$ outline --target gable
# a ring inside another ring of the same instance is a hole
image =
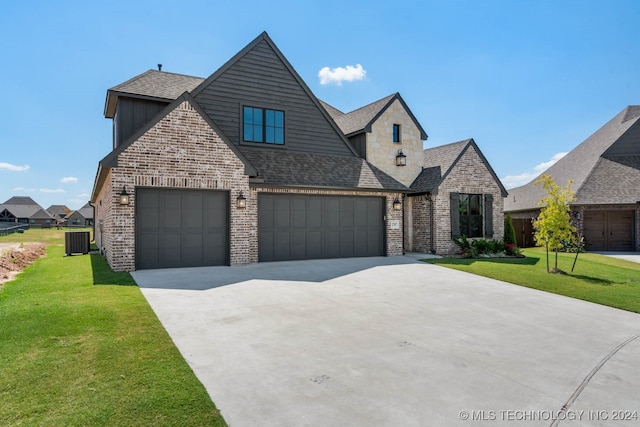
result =
[[[470,139],[424,150],[425,166],[423,170],[410,187],[418,193],[437,193],[440,185],[452,174],[469,183],[464,185],[473,185],[472,182],[480,177],[489,177],[484,185],[495,185],[500,191],[502,197],[506,197],[508,193],[483,154],[473,139]]]
[[[195,99],[234,145],[243,145],[241,131],[242,126],[241,119],[243,106],[257,107],[284,111],[285,131],[285,144],[276,148],[295,152],[334,155],[354,156],[355,154],[344,137],[303,81],[270,40],[267,35],[263,33],[192,92]],[[261,144],[261,148],[275,148]],[[252,146],[258,145],[247,143]]]

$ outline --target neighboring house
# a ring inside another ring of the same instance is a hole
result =
[[[90,203],[95,207],[96,243],[114,270],[213,265],[238,265],[262,261],[392,255],[410,251],[449,253],[457,250],[452,240],[468,228],[475,236],[502,239],[504,189],[473,139],[436,149],[422,150],[427,135],[398,92],[347,114],[317,99],[266,33],[262,34],[206,79],[150,70],[106,91],[105,117],[113,119],[113,151],[100,161]]]
[[[48,212],[58,220],[65,219],[67,215],[71,213],[72,212],[67,206],[63,205],[51,205],[47,210]]]
[[[629,106],[543,173],[552,176],[558,185],[565,186],[569,180],[574,180],[571,188],[575,191],[577,200],[571,204],[572,217],[580,235],[584,237],[587,250],[640,251],[640,106]],[[533,244],[531,220],[538,216],[540,208],[537,203],[547,194],[534,180],[523,186],[509,190],[509,196],[505,204],[505,211],[510,212],[514,220],[520,246],[529,246]]]
[[[78,210],[72,211],[66,218],[66,227],[88,227],[93,226],[94,213],[93,212],[94,208],[88,203]]]
[[[13,222],[21,224],[27,224],[32,227],[42,227],[46,228],[51,226],[55,222],[55,218],[32,199],[27,196],[15,196],[0,205],[0,221],[5,222]]]

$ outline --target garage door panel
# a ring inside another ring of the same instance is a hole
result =
[[[629,210],[613,211],[587,211],[584,212],[583,232],[586,244],[586,249],[594,251],[598,250],[613,251],[630,251],[634,249],[633,244],[633,234],[634,212]]]
[[[212,265],[225,265],[228,261],[228,192],[197,190],[137,189],[136,198],[136,269],[184,267]]]
[[[383,255],[384,226],[382,209],[384,205],[383,198],[365,197],[284,195],[262,194],[258,198],[259,244],[259,261],[266,261],[349,257],[354,256],[372,256]],[[377,211],[372,214],[368,211],[371,207]]]

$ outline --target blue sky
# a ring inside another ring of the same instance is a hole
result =
[[[634,0],[528,1],[509,0],[461,1],[274,1],[97,1],[29,2],[4,2],[0,14],[0,89],[5,102],[0,103],[0,203],[15,195],[28,195],[44,207],[62,203],[75,210],[88,201],[99,160],[111,150],[111,123],[103,114],[106,90],[161,63],[164,71],[207,77],[258,35],[266,30],[318,98],[346,112],[399,91],[429,135],[425,148],[473,137],[507,187],[524,184],[560,153],[571,150],[629,104],[640,104],[640,2]],[[335,71],[351,66],[353,81],[323,81]]]

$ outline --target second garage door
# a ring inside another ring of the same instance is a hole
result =
[[[260,194],[258,200],[259,262],[307,259],[378,256],[384,255],[385,234],[384,229],[384,198],[376,197],[321,196],[277,194]]]
[[[136,269],[145,269],[204,266],[228,265],[228,204],[229,196],[227,192],[218,191],[153,189],[136,189]]]
[[[612,211],[590,211],[588,210],[584,212],[584,237],[587,250],[618,251],[633,251],[633,232],[634,212],[630,210]]]

